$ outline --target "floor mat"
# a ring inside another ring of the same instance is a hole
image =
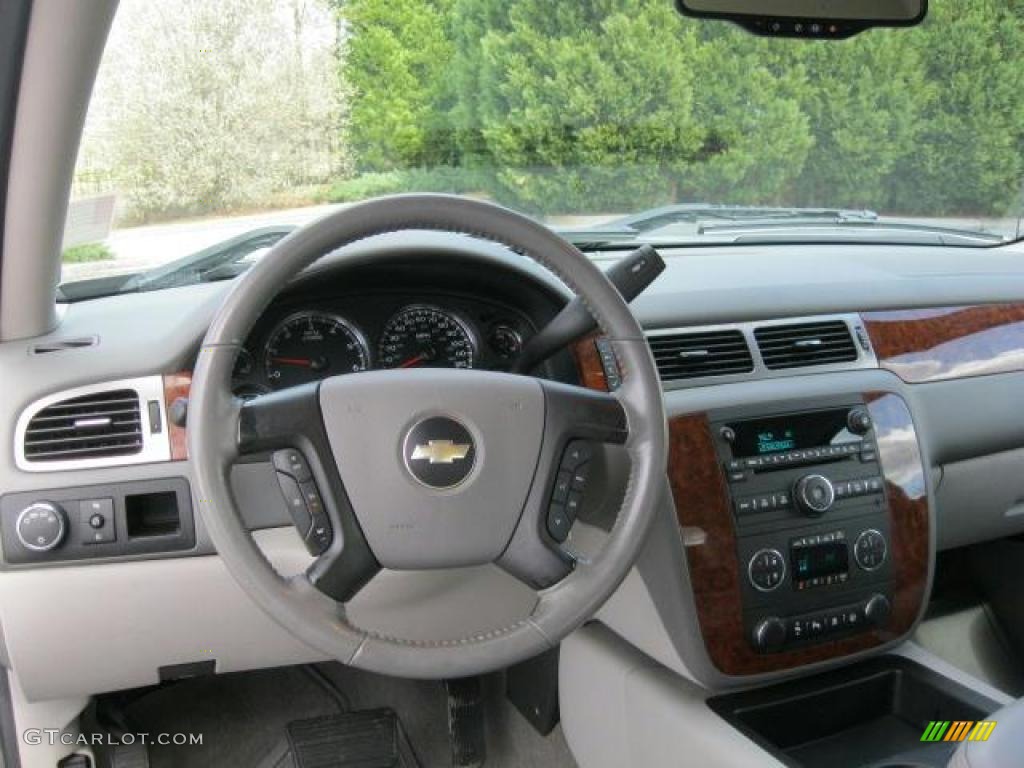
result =
[[[296,768],[418,768],[415,759],[404,745],[398,720],[393,710],[384,708],[328,716],[291,722],[287,727],[289,745]]]
[[[387,707],[395,712],[407,745],[424,768],[443,768],[451,765],[451,748],[448,738],[446,693],[443,683],[395,678],[363,672],[334,663],[316,664],[315,669],[346,695],[341,703],[303,667],[290,667],[198,678],[162,687],[131,703],[126,712],[141,733],[201,733],[202,745],[150,747],[150,768],[191,768],[213,766],[220,768],[296,768],[286,733],[291,722]],[[493,674],[484,679],[484,696],[486,700],[487,768],[572,768],[574,764],[559,727],[547,737],[539,735],[504,697],[503,676]]]

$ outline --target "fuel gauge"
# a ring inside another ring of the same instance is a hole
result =
[[[488,338],[489,344],[496,354],[500,357],[507,360],[513,358],[519,354],[522,349],[523,341],[521,335],[509,325],[501,324],[493,327]]]

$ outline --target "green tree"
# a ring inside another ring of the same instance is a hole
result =
[[[910,213],[1001,215],[1019,206],[1020,186],[1024,171],[1024,4],[1002,0],[945,0],[930,4],[929,17],[921,28],[911,33],[927,66],[928,89],[921,93],[906,93],[907,101],[924,96],[919,112],[920,127],[914,151],[903,158],[887,181],[891,192],[890,207]]]
[[[921,112],[933,97],[935,84],[928,82],[921,50],[913,34],[903,30],[875,30],[846,41],[813,43],[801,48],[800,65],[814,75],[801,92],[801,107],[813,130],[814,146],[794,187],[795,197],[802,205],[874,208],[888,202],[888,187],[897,164],[914,154],[924,126]]]
[[[326,6],[316,1],[292,0],[286,7],[271,0],[224,0],[215,4],[202,0],[169,0],[157,3],[123,3],[118,13],[100,70],[84,134],[77,172],[106,179],[127,204],[128,217],[135,219],[196,214],[264,204],[276,193],[332,178],[346,167],[346,156],[339,143],[343,114],[333,55],[333,26]]]
[[[449,89],[447,79],[453,48],[448,29],[451,0],[350,0],[340,5],[339,12],[345,24],[347,42],[342,71],[343,80],[352,90],[351,127],[348,137],[362,170],[378,171],[446,164],[452,161],[452,142],[447,116]]]

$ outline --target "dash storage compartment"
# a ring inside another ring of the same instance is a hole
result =
[[[886,656],[823,674],[768,687],[710,698],[708,704],[714,711],[787,764],[801,768],[853,768],[860,765],[875,768],[945,768],[957,742],[921,742],[922,736],[930,721],[979,721],[1000,706],[978,693],[904,657]]]

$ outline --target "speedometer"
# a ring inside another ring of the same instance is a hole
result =
[[[340,374],[364,371],[369,367],[369,351],[363,336],[355,327],[339,316],[321,312],[310,311],[295,314],[286,318],[272,331],[264,348],[263,363],[268,382],[276,389],[286,388]]]
[[[472,368],[475,360],[476,343],[472,333],[467,325],[453,314],[434,306],[426,305],[410,305],[398,311],[386,324],[379,343],[378,355],[380,366],[388,368],[434,367],[460,368]]]

